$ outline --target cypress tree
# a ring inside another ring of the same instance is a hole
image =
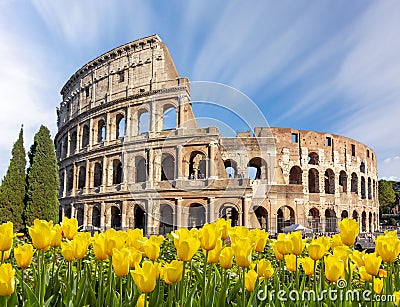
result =
[[[59,185],[58,166],[53,142],[51,138],[49,129],[42,125],[34,137],[34,144],[30,147],[29,157],[30,165],[28,169],[27,182],[27,199],[25,211],[25,219],[26,225],[32,225],[35,218],[50,220],[57,222],[58,218],[59,204],[58,197]]]
[[[13,222],[15,228],[20,230],[23,226],[23,216],[24,204],[26,193],[26,154],[23,142],[23,128],[21,128],[18,139],[13,145],[12,156],[9,166],[0,188],[0,224],[9,221]]]

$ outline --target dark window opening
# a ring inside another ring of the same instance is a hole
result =
[[[332,138],[330,137],[326,137],[326,146],[332,146]]]
[[[354,144],[351,144],[351,152],[352,156],[355,156],[356,154],[356,149]]]
[[[125,78],[125,73],[126,72],[122,71],[120,72],[119,73],[119,82],[124,82]]]
[[[292,133],[292,143],[298,143],[298,134],[296,133]]]

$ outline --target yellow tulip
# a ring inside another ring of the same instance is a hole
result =
[[[289,271],[296,272],[296,255],[292,254],[289,254],[284,256],[286,266]]]
[[[180,260],[187,262],[191,260],[194,255],[198,250],[200,246],[200,241],[198,237],[197,231],[190,231],[186,229],[182,228],[172,233],[172,235],[174,238],[174,244],[177,250],[177,255]]]
[[[399,306],[400,298],[400,291],[395,291],[393,294],[393,295],[395,298],[395,302],[394,302],[396,306]]]
[[[127,247],[127,248],[129,251],[129,264],[131,269],[133,269],[134,268],[136,263],[140,263],[140,262],[142,259],[142,252],[138,250],[137,250],[133,247]]]
[[[289,236],[287,234],[281,233],[277,235],[279,236],[278,237],[276,243],[275,242],[277,250],[280,254],[285,255],[289,254],[289,251],[291,243],[289,240]]]
[[[315,240],[314,240],[308,245],[307,250],[308,248],[309,257],[314,260],[319,260],[324,257],[324,256],[326,252],[326,247],[322,244]]]
[[[376,255],[376,253],[372,253],[370,254],[365,254],[364,259],[366,272],[371,275],[375,276],[378,275],[382,259],[381,257]]]
[[[62,239],[62,230],[60,225],[59,224],[55,224],[53,227],[53,228],[55,231],[55,233],[51,241],[50,246],[53,247],[59,247],[61,243]]]
[[[263,252],[268,239],[269,234],[264,230],[262,230],[257,228],[250,231],[250,237],[253,243],[255,243],[255,251],[259,252]]]
[[[365,255],[365,251],[362,252],[355,250],[350,255],[351,260],[358,266],[356,267],[361,267],[365,265],[364,259]]]
[[[68,261],[73,261],[75,258],[73,252],[73,245],[72,241],[68,240],[65,242],[61,242],[61,249],[63,257]]]
[[[250,233],[249,229],[247,227],[243,226],[235,226],[230,229],[229,234],[232,242],[233,240],[234,242],[235,238],[245,238],[249,237]]]
[[[217,226],[218,225],[214,223],[212,224],[206,224],[199,230],[199,234],[200,244],[202,248],[203,249],[209,251],[214,249],[216,245],[217,241],[217,239],[221,237],[221,229]]]
[[[336,234],[332,235],[332,248],[334,248],[334,247],[343,245],[343,243],[341,239],[341,235],[339,234]]]
[[[64,217],[64,220],[61,227],[62,232],[64,237],[70,240],[72,240],[74,237],[78,232],[78,222],[76,218],[70,218]]]
[[[7,296],[11,295],[14,291],[15,287],[15,272],[12,267],[13,266],[9,263],[5,264],[0,265],[0,296]]]
[[[360,266],[362,267],[359,267],[359,272],[361,280],[366,281],[367,281],[367,282],[372,280],[372,275],[368,274],[365,267],[364,266]]]
[[[123,248],[120,250],[114,248],[113,253],[112,259],[112,263],[114,271],[117,276],[122,277],[128,275],[130,267],[129,263],[130,257],[130,252],[127,248]]]
[[[31,236],[32,242],[32,243],[36,249],[43,250],[47,250],[50,246],[52,240],[56,232],[53,227],[53,223],[52,221],[48,221],[36,219],[34,220],[34,224],[32,227],[28,227],[29,231],[29,235]]]
[[[268,279],[273,275],[274,271],[274,269],[270,261],[266,259],[262,259],[258,261],[257,268],[257,273],[260,278],[260,282],[261,282],[266,279]]]
[[[345,245],[343,246],[336,246],[333,250],[333,254],[334,256],[339,258],[339,259],[343,260],[344,263],[347,263],[350,253],[349,247]]]
[[[218,237],[216,245],[214,249],[209,251],[208,254],[207,261],[210,263],[216,263],[219,261],[220,255],[221,252],[223,247],[222,244],[222,240],[219,238]]]
[[[231,220],[227,220],[220,218],[216,221],[217,228],[221,229],[221,238],[222,240],[226,240],[229,236],[229,231],[231,228]]]
[[[106,252],[105,242],[106,238],[105,237],[105,233],[99,233],[101,234],[96,234],[92,239],[92,243],[93,249],[95,256],[98,260],[104,260],[108,259],[109,256],[108,255]]]
[[[11,249],[13,242],[13,233],[14,235],[13,228],[13,223],[9,221],[0,225],[0,251],[7,251],[10,249]]]
[[[255,283],[257,279],[257,274],[254,270],[250,270],[246,273],[245,278],[245,286],[247,290],[247,291],[252,292],[254,289]]]
[[[170,263],[165,265],[163,269],[163,276],[164,280],[167,284],[171,284],[175,283],[180,282],[182,278],[183,266],[183,261],[174,260]]]
[[[137,303],[136,307],[144,307],[145,305],[145,298],[146,298],[144,293],[140,295],[137,301]]]
[[[249,237],[241,239],[242,238],[237,238],[233,244],[232,243],[232,248],[235,258],[236,264],[241,267],[249,267],[252,261],[251,256],[254,244],[253,245]]]
[[[279,252],[277,247],[277,243],[275,240],[273,243],[272,241],[272,245],[274,253],[276,259],[281,261],[282,260],[283,260],[284,255]]]
[[[347,218],[344,219],[337,224],[339,224],[341,241],[342,241],[345,245],[350,246],[354,245],[356,239],[359,233],[359,224],[356,220]]]
[[[30,244],[24,244],[26,245],[21,245],[15,248],[14,251],[14,257],[16,260],[18,266],[22,268],[27,268],[31,263],[34,252],[33,246]]]
[[[339,278],[343,276],[344,272],[344,261],[339,258],[335,256],[331,255],[330,255],[325,258],[325,275],[328,280],[332,282],[337,282]]]
[[[233,251],[231,247],[224,247],[221,252],[220,255],[219,262],[222,268],[228,269],[232,267],[233,261]]]
[[[300,258],[300,262],[303,268],[306,275],[310,275],[309,276],[314,274],[314,261],[311,257]]]
[[[138,228],[134,229],[129,229],[127,233],[126,245],[129,247],[134,247],[134,248],[143,252],[144,252],[143,247],[143,245],[146,240],[143,236],[143,230]]]
[[[82,259],[85,255],[88,249],[89,243],[90,245],[90,233],[85,232],[87,233],[79,233],[75,235],[73,240],[72,241],[72,249],[74,258],[78,259]]]
[[[109,228],[105,233],[105,250],[108,256],[112,256],[113,250],[114,248],[119,249],[123,248],[125,246],[126,238],[126,233],[120,232],[112,228]]]
[[[143,249],[145,253],[146,257],[153,261],[159,257],[160,251],[160,245],[163,241],[164,240],[163,236],[151,236],[143,245]]]
[[[379,295],[382,291],[383,287],[383,279],[377,278],[375,279],[374,280],[374,292]]]
[[[394,237],[391,233],[387,233],[384,235],[378,236],[375,241],[376,245],[375,248],[375,252],[380,256],[381,256],[383,261],[386,262],[393,263],[399,254],[400,252],[400,240],[396,237]]]
[[[298,256],[301,255],[304,247],[304,243],[302,238],[302,234],[300,231],[296,231],[296,232],[291,233],[288,235],[288,239],[290,243],[289,245],[288,243],[288,250],[290,254],[293,254]]]
[[[135,270],[131,270],[131,274],[133,278],[136,285],[142,293],[148,293],[153,291],[155,287],[157,279],[158,279],[160,270],[159,269],[159,263],[154,263],[150,261],[144,261],[141,268],[137,262],[135,265]]]
[[[10,250],[4,251],[0,251],[0,261],[1,259],[5,260],[8,260],[10,258],[11,252],[11,248]]]
[[[327,237],[323,236],[316,238],[315,241],[325,247],[326,252],[328,252],[331,247],[332,247],[333,243],[333,242],[332,238]]]

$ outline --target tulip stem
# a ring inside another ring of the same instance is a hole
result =
[[[242,298],[242,306],[245,307],[246,305],[246,296],[245,279],[246,272],[245,271],[245,267],[243,267],[242,280],[243,278],[242,283],[242,291],[243,289]]]
[[[374,293],[374,275],[372,275],[372,291],[370,292]],[[371,304],[371,307],[373,307],[374,301],[373,299],[370,300]]]
[[[98,299],[99,307],[101,307],[103,304],[103,270],[103,262],[102,260],[98,260],[100,269],[99,267],[100,274],[99,278]]]
[[[318,296],[318,291],[316,279],[316,269],[317,267],[316,262],[318,261],[314,260],[314,277],[313,275],[314,279],[313,277],[314,281],[313,279],[314,283],[314,290],[317,298]]]
[[[206,295],[206,273],[207,265],[208,253],[208,249],[205,254],[203,269],[203,290],[202,296],[203,300],[202,300],[204,305],[205,305],[206,297],[207,293]]]
[[[296,276],[295,274],[296,285],[296,289],[299,289],[299,276],[298,272],[299,274],[298,269],[298,257],[296,254],[295,258],[296,256],[296,261],[295,265],[296,265],[295,269],[297,270],[295,272]]]
[[[148,294],[146,292],[145,294],[145,298],[144,307],[147,307],[147,298]]]
[[[184,285],[185,285],[184,281],[185,273],[186,262],[183,262],[182,276],[179,287],[179,296],[181,301],[181,305],[183,305],[184,297],[184,288],[185,290]]]
[[[123,286],[122,288],[123,282],[123,277],[120,277],[120,281],[119,279],[120,283],[120,306],[124,306],[122,305],[123,301]]]

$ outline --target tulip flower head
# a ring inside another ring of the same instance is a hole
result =
[[[128,248],[123,248],[120,250],[114,248],[113,252],[112,263],[114,271],[117,276],[122,277],[128,275],[130,267],[129,263],[130,257],[130,252]]]
[[[8,296],[12,294],[14,292],[15,288],[15,272],[12,267],[13,266],[9,263],[5,264],[0,265],[0,296]]]
[[[220,255],[219,262],[222,268],[228,269],[232,267],[233,261],[233,251],[231,247],[224,247],[221,252]]]
[[[305,273],[305,274],[310,276],[314,274],[314,261],[313,259],[309,257],[304,257],[306,258],[301,258],[300,261],[301,264]]]
[[[11,222],[7,222],[0,225],[0,251],[2,251],[2,252],[10,250],[12,246],[13,242],[13,237],[14,233],[13,228],[13,223]]]
[[[235,239],[235,243],[232,243],[232,248],[235,258],[236,264],[241,267],[249,267],[252,261],[251,257],[253,248],[255,244],[251,242],[250,238],[247,237],[247,238],[240,239],[242,238],[237,238]]]
[[[55,233],[52,240],[51,241],[50,246],[53,247],[59,247],[61,243],[62,239],[62,230],[60,225],[59,224],[55,224],[53,227]]]
[[[221,238],[222,240],[226,240],[229,236],[229,231],[231,228],[231,220],[226,220],[222,218],[218,218],[216,222],[217,229],[218,227],[221,231]]]
[[[28,227],[29,231],[29,235],[31,236],[33,246],[37,249],[42,250],[47,250],[50,246],[54,236],[56,233],[56,231],[53,226],[53,222],[52,221],[48,221],[36,219],[34,220],[34,224],[32,227]]]
[[[62,254],[65,259],[65,260],[69,261],[73,261],[75,259],[73,251],[73,245],[72,241],[68,240],[65,242],[61,242],[61,250]]]
[[[198,239],[198,235],[196,231],[190,231],[186,229],[182,228],[172,233],[172,235],[174,238],[174,244],[177,250],[177,255],[179,259],[186,262],[190,261],[199,248],[200,246],[200,240]]]
[[[297,268],[296,267],[296,255],[292,254],[289,254],[284,256],[286,266],[289,271],[296,272]]]
[[[180,282],[182,278],[183,266],[183,261],[173,260],[171,263],[167,264],[163,267],[163,278],[166,283],[169,284]]]
[[[361,251],[355,250],[350,255],[350,259],[358,266],[356,267],[361,267],[365,265],[364,259],[365,255],[365,251],[359,252]]]
[[[366,272],[371,275],[375,276],[378,275],[380,267],[382,260],[382,258],[375,253],[370,253],[372,254],[365,254],[364,259]]]
[[[347,218],[344,219],[337,224],[339,224],[341,241],[346,245],[349,246],[355,245],[354,244],[359,233],[359,224],[356,220]]]
[[[106,252],[106,248],[105,244],[106,238],[105,233],[99,233],[101,234],[96,234],[92,239],[91,241],[93,248],[94,253],[96,258],[99,260],[104,260],[108,259],[109,256],[108,255]]]
[[[214,249],[209,251],[208,254],[207,261],[210,263],[218,263],[223,246],[222,245],[222,240],[219,238],[218,237],[216,245]]]
[[[258,261],[257,266],[257,273],[260,279],[260,283],[261,282],[264,280],[268,279],[273,275],[274,271],[274,269],[270,261],[266,259],[262,259]]]
[[[262,230],[257,228],[250,231],[250,236],[253,243],[255,243],[255,251],[259,252],[263,252],[268,239],[269,234],[264,230]]]
[[[199,230],[199,234],[200,244],[202,248],[203,249],[209,251],[214,249],[217,243],[217,239],[221,238],[221,234],[222,230],[218,227],[216,223],[211,223],[213,224],[206,224]]]
[[[300,231],[296,231],[289,234],[288,237],[289,244],[287,244],[287,248],[290,254],[293,254],[298,256],[301,255],[304,247],[304,243],[302,238],[302,234]]]
[[[375,252],[381,257],[384,262],[393,263],[399,254],[400,252],[400,240],[389,232],[384,235],[378,236],[375,241],[376,245],[375,246]]]
[[[75,235],[73,240],[72,241],[72,247],[73,255],[75,259],[82,259],[85,255],[88,249],[90,242],[90,233],[84,232],[86,233],[79,233]]]
[[[61,229],[63,236],[69,240],[72,240],[74,237],[78,232],[78,228],[79,228],[77,219],[75,218],[70,218],[64,217],[63,223],[62,224]]]
[[[361,280],[368,282],[372,280],[372,275],[368,274],[365,267],[363,266],[362,266],[358,268]]]
[[[144,261],[141,268],[139,264],[135,264],[135,270],[131,270],[131,274],[133,278],[136,285],[142,293],[149,293],[153,291],[155,287],[160,272],[158,263],[153,263],[150,261]]]
[[[383,279],[379,278],[375,278],[377,279],[374,279],[374,292],[379,295],[380,294],[381,294],[383,287]]]
[[[15,248],[14,251],[14,257],[16,260],[18,266],[22,268],[28,268],[31,263],[34,252],[33,246],[30,244],[24,244],[26,245],[21,245]]]
[[[245,286],[247,290],[247,291],[251,292],[254,290],[256,279],[257,281],[257,274],[254,270],[250,270],[246,273],[245,278]]]
[[[343,276],[344,272],[344,261],[338,257],[333,255],[330,255],[325,258],[325,275],[328,280],[332,282],[336,282]]]

